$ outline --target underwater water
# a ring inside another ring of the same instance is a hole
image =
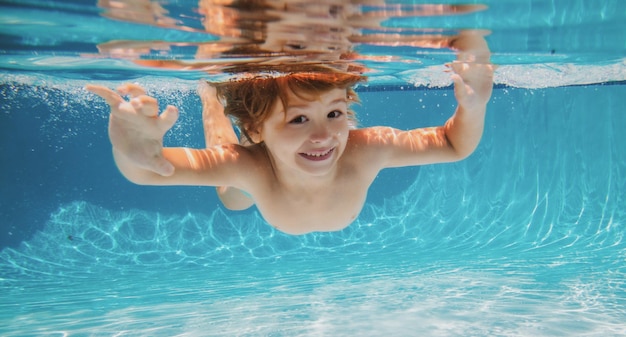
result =
[[[487,1],[488,9],[469,15],[391,19],[387,27],[474,27],[493,30],[488,39],[498,67],[481,145],[471,157],[457,163],[384,170],[372,186],[364,209],[355,222],[343,231],[292,236],[273,230],[255,210],[231,212],[221,207],[212,187],[140,187],[127,182],[115,168],[106,131],[109,107],[82,87],[93,82],[113,87],[129,79],[142,85],[163,104],[178,105],[182,116],[164,141],[169,145],[203,147],[199,100],[195,92],[197,80],[211,73],[146,68],[110,55],[94,59],[95,44],[115,38],[152,40],[165,31],[170,41],[191,40],[195,31],[132,24],[99,16],[95,5],[76,2],[32,3],[3,2],[0,102],[0,334],[4,336],[397,336],[615,336],[626,335],[626,140],[623,101],[626,72],[623,20],[625,2],[607,1],[598,9],[584,2]],[[372,71],[370,83],[357,87],[362,103],[355,108],[361,124],[411,128],[442,124],[457,106],[443,63],[454,59],[451,53],[356,46],[363,55],[393,54],[406,61],[416,56],[423,63],[363,61]],[[174,17],[194,17],[180,14],[184,2],[163,3]],[[188,60],[185,50],[173,50],[167,56]],[[183,27],[196,27],[190,18]]]

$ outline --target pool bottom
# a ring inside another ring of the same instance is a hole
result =
[[[239,225],[238,229],[227,229],[224,214],[173,216],[136,211],[112,212],[80,201],[62,208],[52,217],[47,228],[17,250],[5,249],[1,254],[2,293],[0,317],[5,324],[0,333],[5,336],[49,335],[190,336],[306,336],[451,335],[616,336],[625,334],[626,276],[624,264],[614,258],[625,252],[620,241],[593,246],[590,241],[560,239],[545,245],[532,245],[530,240],[520,240],[517,245],[471,245],[460,235],[443,240],[427,236],[413,237],[398,220],[377,221],[378,225],[359,221],[350,231],[293,237],[275,232],[255,216],[247,219],[229,217],[232,225]],[[381,224],[394,226],[381,234]]]
[[[538,281],[537,266],[523,261],[477,261],[473,264],[442,260],[425,264],[421,262],[384,263],[365,259],[352,263],[341,261],[323,266],[311,266],[312,261],[294,261],[286,264],[265,262],[254,265],[228,265],[145,272],[139,271],[113,277],[94,275],[90,278],[74,279],[46,277],[37,281],[23,282],[19,288],[3,289],[5,300],[20,305],[3,305],[2,321],[7,325],[0,331],[5,336],[52,335],[84,335],[153,336],[157,335],[212,336],[254,335],[275,336],[376,336],[388,334],[399,336],[427,335],[431,336],[468,335],[534,335],[618,336],[626,333],[623,322],[623,276],[594,273],[572,275],[554,283]]]

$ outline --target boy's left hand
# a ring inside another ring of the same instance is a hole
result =
[[[493,77],[494,65],[487,63],[480,63],[455,61],[449,65],[454,74],[451,76],[454,83],[454,93],[459,105],[468,111],[476,108],[484,108],[491,97],[493,86]]]

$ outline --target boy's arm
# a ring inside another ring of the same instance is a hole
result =
[[[493,66],[490,62],[490,51],[484,38],[481,34],[472,32],[463,32],[459,37],[452,40],[449,46],[457,51],[457,60],[450,65],[453,72],[452,78],[454,82],[454,92],[458,105],[454,115],[445,123],[444,128],[446,139],[455,152],[462,159],[470,155],[478,145],[483,132],[486,106],[492,94],[493,82]]]
[[[122,174],[131,181],[138,184],[159,185],[205,185],[214,186],[237,183],[237,167],[246,148],[236,145],[226,145],[200,150],[184,148],[163,148],[163,136],[174,124],[178,116],[177,108],[168,106],[162,114],[158,115],[158,105],[155,99],[146,95],[141,87],[130,84],[119,87],[117,93],[105,87],[92,85],[85,86],[87,90],[104,98],[111,108],[109,123],[109,136],[112,144],[115,161]],[[132,96],[129,102],[125,100],[119,94]]]
[[[220,145],[227,145],[240,144],[230,120],[224,113],[224,107],[218,98],[216,88],[201,80],[198,86],[198,94],[202,103],[202,116],[205,139],[206,148],[211,148]],[[238,189],[231,186],[218,186],[216,189],[219,198],[224,206],[231,210],[241,210],[246,209],[252,206],[254,202],[249,195]]]
[[[454,91],[458,104],[454,115],[442,126],[404,131],[386,127],[363,129],[357,137],[362,137],[362,141],[373,145],[374,150],[383,167],[395,167],[457,161],[465,158],[473,152],[479,143],[483,131],[486,106],[491,95],[493,83],[493,67],[489,61],[490,53],[487,45],[481,34],[468,32],[462,34],[451,41],[451,48],[458,50],[457,60],[449,66],[453,72]]]

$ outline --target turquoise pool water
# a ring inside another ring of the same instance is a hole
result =
[[[179,105],[182,116],[165,143],[200,147],[203,143],[195,84],[203,74],[141,68],[117,58],[91,59],[95,44],[116,34],[148,40],[161,29],[140,25],[134,30],[122,30],[129,24],[99,17],[95,5],[61,1],[53,5],[2,3],[0,146],[0,334],[6,336],[586,336],[620,336],[626,334],[626,197],[626,141],[623,103],[625,74],[624,3],[607,1],[599,9],[582,2],[494,1],[487,10],[472,15],[390,21],[389,25],[456,27],[465,26],[492,29],[489,42],[499,66],[481,145],[471,157],[458,163],[383,171],[371,189],[365,208],[355,223],[341,232],[291,236],[272,230],[254,210],[236,214],[221,207],[212,189],[196,187],[141,187],[125,182],[114,166],[106,133],[107,107],[81,88],[92,81],[112,86],[130,79],[144,85],[164,104]],[[367,63],[375,72],[369,85],[358,87],[363,104],[355,108],[362,124],[407,128],[443,123],[456,105],[443,64],[452,54],[358,47],[363,54],[374,55],[384,51],[406,60],[418,54],[424,66],[410,67],[401,63]],[[172,40],[191,39],[194,32],[168,31]],[[169,12],[178,14],[182,2],[174,2]],[[95,23],[111,28],[99,33]]]

